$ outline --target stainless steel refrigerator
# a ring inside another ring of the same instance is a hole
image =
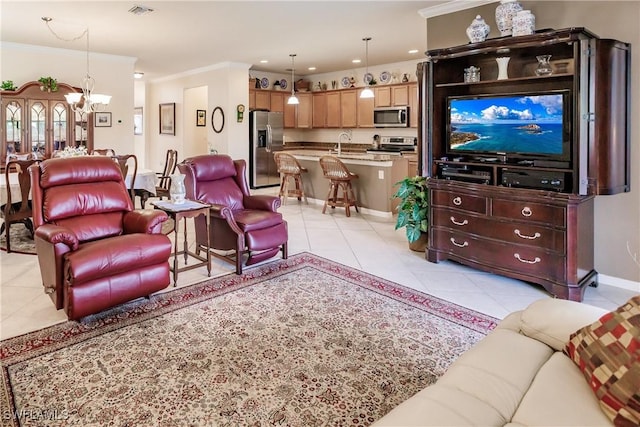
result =
[[[249,168],[250,186],[252,189],[279,185],[279,176],[274,158],[274,152],[283,150],[283,132],[284,126],[283,113],[279,112],[257,111],[252,111],[249,116],[250,134],[250,157]]]

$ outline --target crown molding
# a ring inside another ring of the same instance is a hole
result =
[[[448,14],[493,3],[499,2],[499,0],[452,0],[450,1],[433,6],[421,9],[417,12],[425,19]]]

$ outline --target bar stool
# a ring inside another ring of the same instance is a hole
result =
[[[327,155],[320,157],[319,162],[323,171],[324,177],[330,180],[330,186],[325,201],[322,212],[324,214],[327,206],[331,206],[332,209],[336,207],[345,207],[346,217],[350,217],[350,206],[354,206],[357,212],[359,212],[356,198],[352,189],[351,181],[358,178],[357,174],[350,172],[343,162],[336,157]],[[343,196],[339,197],[340,189]]]
[[[277,167],[277,169],[281,176],[281,184],[279,192],[279,195],[282,199],[284,205],[288,197],[296,197],[300,201],[303,197],[306,204],[308,202],[303,188],[302,177],[302,173],[308,172],[308,170],[300,165],[296,158],[289,154],[281,152],[277,152],[273,154]],[[295,185],[295,189],[288,187],[292,179]]]

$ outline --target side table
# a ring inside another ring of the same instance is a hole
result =
[[[174,288],[177,284],[177,279],[178,273],[184,271],[200,267],[206,264],[209,277],[211,270],[211,257],[209,248],[210,244],[209,237],[210,218],[209,211],[209,205],[191,200],[187,200],[181,204],[175,204],[170,201],[155,201],[151,203],[154,207],[167,213],[169,217],[174,220],[174,239],[173,266],[169,266],[173,274]],[[195,218],[200,215],[204,215],[206,220],[207,244],[207,253],[205,257],[188,250],[187,231],[187,218]],[[183,250],[178,251],[178,230],[180,219],[185,219],[184,224],[184,233]],[[183,254],[186,265],[189,257],[195,258],[201,262],[194,264],[178,268],[178,256]]]

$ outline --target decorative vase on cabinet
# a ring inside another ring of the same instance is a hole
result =
[[[535,33],[535,15],[532,14],[530,10],[521,10],[515,15],[512,20],[512,35],[517,36],[530,35]]]
[[[550,60],[552,55],[539,55],[535,57],[537,58],[538,63],[537,67],[535,71],[536,75],[540,76],[544,76],[552,74],[552,68],[550,64]]]
[[[517,0],[501,0],[499,5],[497,7],[495,13],[496,24],[501,36],[508,36],[512,35],[512,20],[516,13],[524,9],[522,6]]]
[[[490,31],[490,27],[480,15],[477,15],[470,25],[466,30],[466,33],[471,43],[476,43],[484,41],[488,35]]]
[[[497,56],[496,61],[498,65],[498,73],[497,80],[503,80],[508,79],[508,65],[510,58],[511,57],[498,57]]]

